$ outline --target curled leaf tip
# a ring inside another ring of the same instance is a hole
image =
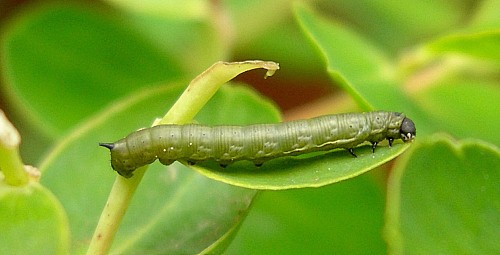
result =
[[[271,76],[273,76],[277,69],[269,69],[266,73],[264,77],[264,79],[266,79]]]

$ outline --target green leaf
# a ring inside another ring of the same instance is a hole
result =
[[[365,36],[369,36],[379,44],[384,46],[384,50],[393,54],[397,54],[404,50],[413,43],[422,41],[436,34],[442,33],[451,28],[455,28],[471,18],[475,13],[475,7],[483,2],[472,4],[468,2],[460,1],[414,1],[410,0],[390,1],[382,1],[360,0],[356,1],[342,0],[336,0],[334,1],[321,1],[318,10],[327,15],[340,19],[342,23],[349,24]]]
[[[492,30],[465,34],[458,34],[446,36],[430,43],[426,47],[426,49],[435,54],[457,54],[494,62],[496,65],[500,65],[500,26],[496,30]]]
[[[327,69],[332,79],[339,83],[357,102],[364,110],[383,109],[396,109],[397,106],[406,105],[402,101],[407,100],[395,85],[393,74],[393,67],[383,54],[383,53],[362,38],[343,26],[324,19],[305,6],[296,5],[296,16],[302,28],[313,44],[318,47],[326,62]]]
[[[344,27],[324,19],[315,13],[307,7],[300,5],[296,5],[296,16],[302,28],[314,45],[318,47],[326,62],[328,71],[331,77],[347,90],[362,107],[366,110],[374,108],[363,97],[363,89],[359,89],[354,86],[357,84],[361,84],[375,80],[385,80],[384,76],[390,75],[391,69],[392,68],[381,52],[353,33]]]
[[[454,141],[445,136],[435,135],[424,141],[419,141],[398,163],[389,184],[388,219],[386,229],[387,238],[393,254],[500,254],[500,219],[499,215],[500,209],[499,201],[500,195],[500,150],[495,146],[476,140]]]
[[[312,153],[296,157],[287,157],[275,159],[266,162],[260,167],[255,167],[252,162],[236,162],[223,169],[215,162],[204,162],[193,166],[194,169],[210,178],[234,185],[252,189],[275,190],[310,187],[319,187],[355,177],[383,164],[396,157],[406,150],[411,144],[395,144],[391,147],[378,147],[375,153],[372,153],[371,146],[363,146],[355,149],[357,159],[344,150],[338,150],[327,153]]]
[[[3,58],[1,68],[7,84],[6,92],[19,111],[29,115],[29,120],[35,122],[52,136],[56,136],[109,103],[113,99],[123,96],[140,87],[179,78],[181,72],[178,66],[174,63],[158,49],[135,33],[126,25],[94,11],[67,5],[49,5],[43,8],[36,8],[29,12],[22,12],[7,28],[2,46]]]
[[[2,232],[0,240],[0,254],[68,254],[69,248],[69,232],[67,219],[62,207],[54,196],[46,189],[39,184],[34,182],[22,187],[11,187],[0,181],[0,228]]]
[[[417,124],[420,135],[434,132],[437,126],[434,119],[417,107],[413,100],[407,96],[397,84],[394,68],[381,51],[360,36],[341,25],[324,19],[304,5],[298,4],[296,8],[296,16],[305,33],[318,48],[326,61],[327,69],[332,79],[340,84],[364,110],[386,110],[403,112]]]
[[[237,236],[225,254],[386,254],[386,246],[382,238],[381,231],[384,220],[384,191],[371,175],[363,175],[358,177],[335,184],[316,189],[297,189],[282,191],[265,191],[261,192],[241,228]]]
[[[176,163],[166,167],[155,161],[150,167],[143,179],[125,216],[110,253],[129,254],[149,254],[155,251],[170,254],[186,253],[191,254],[204,250],[238,225],[245,216],[256,191],[232,186],[208,179],[180,164]],[[80,253],[86,250],[116,174],[109,165],[109,152],[97,146],[99,142],[107,142],[116,140],[141,127],[149,126],[154,118],[162,115],[174,102],[185,88],[185,84],[172,84],[171,86],[145,90],[135,93],[129,98],[119,101],[75,130],[58,145],[47,157],[40,168],[43,172],[41,181],[55,193],[67,211],[73,238],[72,253]],[[277,121],[279,115],[274,107],[247,89],[236,87],[223,87],[196,117],[197,122],[215,124],[236,124]]]
[[[498,116],[500,109],[500,104],[497,102],[500,97],[500,87],[498,82],[486,82],[475,79],[467,79],[460,77],[438,81],[440,82],[421,91],[415,96],[418,100],[420,107],[431,114],[438,121],[437,125],[442,132],[446,132],[460,138],[477,138],[499,146],[500,144],[500,134],[498,130],[500,123]]]

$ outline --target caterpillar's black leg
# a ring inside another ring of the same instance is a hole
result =
[[[378,142],[372,142],[372,153],[375,153],[375,150],[377,146]]]
[[[190,160],[187,161],[188,165],[192,165],[191,166],[196,164],[196,162],[192,161],[188,161]]]
[[[219,163],[220,167],[225,168],[229,165],[227,164],[220,163],[220,165]]]
[[[347,149],[350,154],[357,158],[357,157],[354,152],[353,149],[354,148],[351,148]]]
[[[260,167],[264,164],[262,163],[255,163],[253,164],[257,167]]]
[[[392,144],[394,140],[394,138],[388,138],[389,146],[390,147],[392,147]]]

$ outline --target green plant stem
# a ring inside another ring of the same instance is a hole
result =
[[[21,159],[19,152],[20,136],[18,132],[2,111],[0,109],[0,168],[3,173],[5,178],[5,182],[9,185],[14,186],[21,186],[26,184],[29,182],[29,178],[24,168],[24,165]]]
[[[100,218],[89,247],[87,254],[107,254],[117,231],[135,191],[141,181],[147,167],[141,167],[134,172],[134,176],[128,179],[121,176],[117,175],[109,196]]]
[[[155,125],[172,123],[179,124],[189,123],[194,117],[216,92],[221,85],[243,72],[258,68],[262,68],[267,69],[266,77],[272,75],[279,68],[278,63],[262,61],[245,61],[243,62],[217,62],[194,79],[188,86],[181,96],[163,118],[159,121],[155,122]],[[136,170],[131,178],[127,179],[121,176],[117,176],[107,201],[100,218],[87,252],[88,255],[107,254],[110,248],[115,235],[136,189],[140,182],[147,168],[147,165]]]
[[[5,177],[5,181],[8,185],[15,186],[21,186],[27,184],[29,181],[28,175],[24,169],[24,165],[22,161],[17,147],[12,149],[6,148],[0,146],[0,159],[1,165],[0,167]]]
[[[246,71],[258,68],[263,68],[268,70],[265,77],[273,75],[275,71],[279,69],[279,65],[273,62],[263,61],[226,62],[218,61],[209,68],[192,80],[182,95],[171,109],[162,119],[158,124],[169,124],[173,123],[180,124],[184,124],[190,122],[194,117],[215,93],[221,85],[237,76],[237,75]]]

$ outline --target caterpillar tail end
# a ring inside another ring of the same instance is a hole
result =
[[[108,150],[112,150],[115,146],[114,143],[99,143],[99,147],[100,146],[110,149]]]
[[[112,156],[111,163],[111,167],[120,175],[126,178],[129,178],[133,176],[133,171],[134,173],[135,169],[129,169],[125,168],[121,165],[115,165],[117,161],[112,159],[114,158]],[[115,148],[115,143],[99,143],[99,146],[105,147],[111,151]]]

